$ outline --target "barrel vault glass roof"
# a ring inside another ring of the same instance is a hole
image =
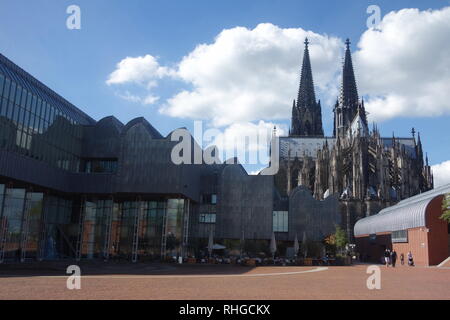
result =
[[[364,218],[356,222],[354,229],[355,236],[379,233],[382,232],[389,232],[425,226],[425,215],[428,204],[438,196],[448,193],[450,193],[450,184],[443,186],[401,201],[395,205],[381,210],[378,214]]]
[[[52,105],[64,114],[65,114],[80,124],[85,125],[92,125],[96,123],[96,121],[59,95],[39,81],[31,75],[4,56],[0,53],[0,72],[26,89],[43,100]]]

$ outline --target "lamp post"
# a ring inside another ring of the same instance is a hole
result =
[[[295,234],[294,243],[294,255],[296,261],[297,259],[297,255],[299,248],[299,244],[298,240],[297,233]]]
[[[270,245],[270,251],[271,251],[274,263],[275,263],[274,258],[275,254],[277,250],[276,241],[274,232],[273,231],[271,240]]]

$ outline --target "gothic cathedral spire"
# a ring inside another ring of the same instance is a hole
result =
[[[314,86],[312,74],[311,64],[309,54],[309,50],[308,46],[309,42],[307,38],[306,38],[304,43],[305,45],[303,60],[300,79],[300,83],[298,92],[297,105],[298,108],[304,107],[306,108],[316,103],[315,96]]]
[[[323,136],[322,122],[320,101],[316,102],[312,72],[308,46],[310,41],[306,38],[304,42],[305,46],[302,66],[297,100],[293,107],[292,114],[292,122],[291,135],[298,136]]]
[[[352,61],[350,47],[350,43],[349,39],[346,39],[346,45],[345,58],[343,68],[342,81],[340,97],[340,105],[348,107],[355,108],[355,112],[358,104],[358,95],[356,83]]]
[[[365,126],[367,126],[367,121],[364,103],[360,103],[359,100],[355,77],[352,61],[350,47],[350,42],[347,38],[345,44],[346,45],[345,56],[343,65],[341,89],[339,98],[334,109],[334,136],[341,136],[345,135],[355,117],[359,115]]]

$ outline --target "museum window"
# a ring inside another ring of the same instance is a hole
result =
[[[114,205],[112,199],[87,199],[84,203],[83,237],[82,256],[90,259],[97,257],[106,257],[107,254],[112,253],[111,244],[116,238],[118,232],[116,227],[114,234],[108,233],[108,229],[112,230],[114,224],[117,228],[117,223],[112,223]],[[107,237],[110,237],[111,241],[109,244]]]
[[[143,205],[144,212],[142,220],[140,223],[142,231],[139,235],[139,240],[138,244],[139,248],[139,252],[145,252],[151,255],[156,256],[160,254],[161,246],[161,239],[162,233],[163,219],[165,211],[165,201],[160,200],[158,201],[154,201],[144,202]]]
[[[199,216],[199,223],[216,223],[216,214],[214,213],[201,213]]]
[[[117,167],[118,163],[117,159],[88,159],[90,160],[85,160],[84,164],[84,168],[82,171],[86,173],[116,173],[117,171]]]
[[[4,243],[2,255],[5,260],[17,260],[20,256],[21,234],[21,226],[22,226],[26,189],[7,188],[5,194],[3,213],[1,218],[3,231]]]
[[[205,204],[217,204],[217,195],[215,194],[203,194],[202,197],[202,203]]]
[[[166,231],[168,235],[170,234],[174,236],[178,243],[181,239],[183,232],[183,222],[184,214],[183,216],[184,208],[184,199],[168,199],[167,202],[166,221]]]
[[[273,232],[288,232],[288,211],[273,211]]]
[[[408,230],[399,230],[397,231],[393,231],[391,235],[392,243],[407,243],[408,241]]]

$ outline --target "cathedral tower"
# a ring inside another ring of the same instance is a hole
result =
[[[359,103],[358,93],[356,83],[352,61],[350,47],[350,42],[348,38],[345,43],[346,45],[345,57],[343,67],[341,88],[340,95],[335,105],[334,112],[334,136],[344,136],[351,125],[356,116],[359,114],[362,121],[367,128],[367,123],[366,114],[363,103]]]
[[[305,45],[302,68],[301,71],[300,84],[296,103],[294,102],[292,112],[292,121],[290,135],[295,136],[316,136],[323,137],[322,118],[320,101],[316,102],[311,66],[308,47],[308,39],[306,38],[304,43]]]

